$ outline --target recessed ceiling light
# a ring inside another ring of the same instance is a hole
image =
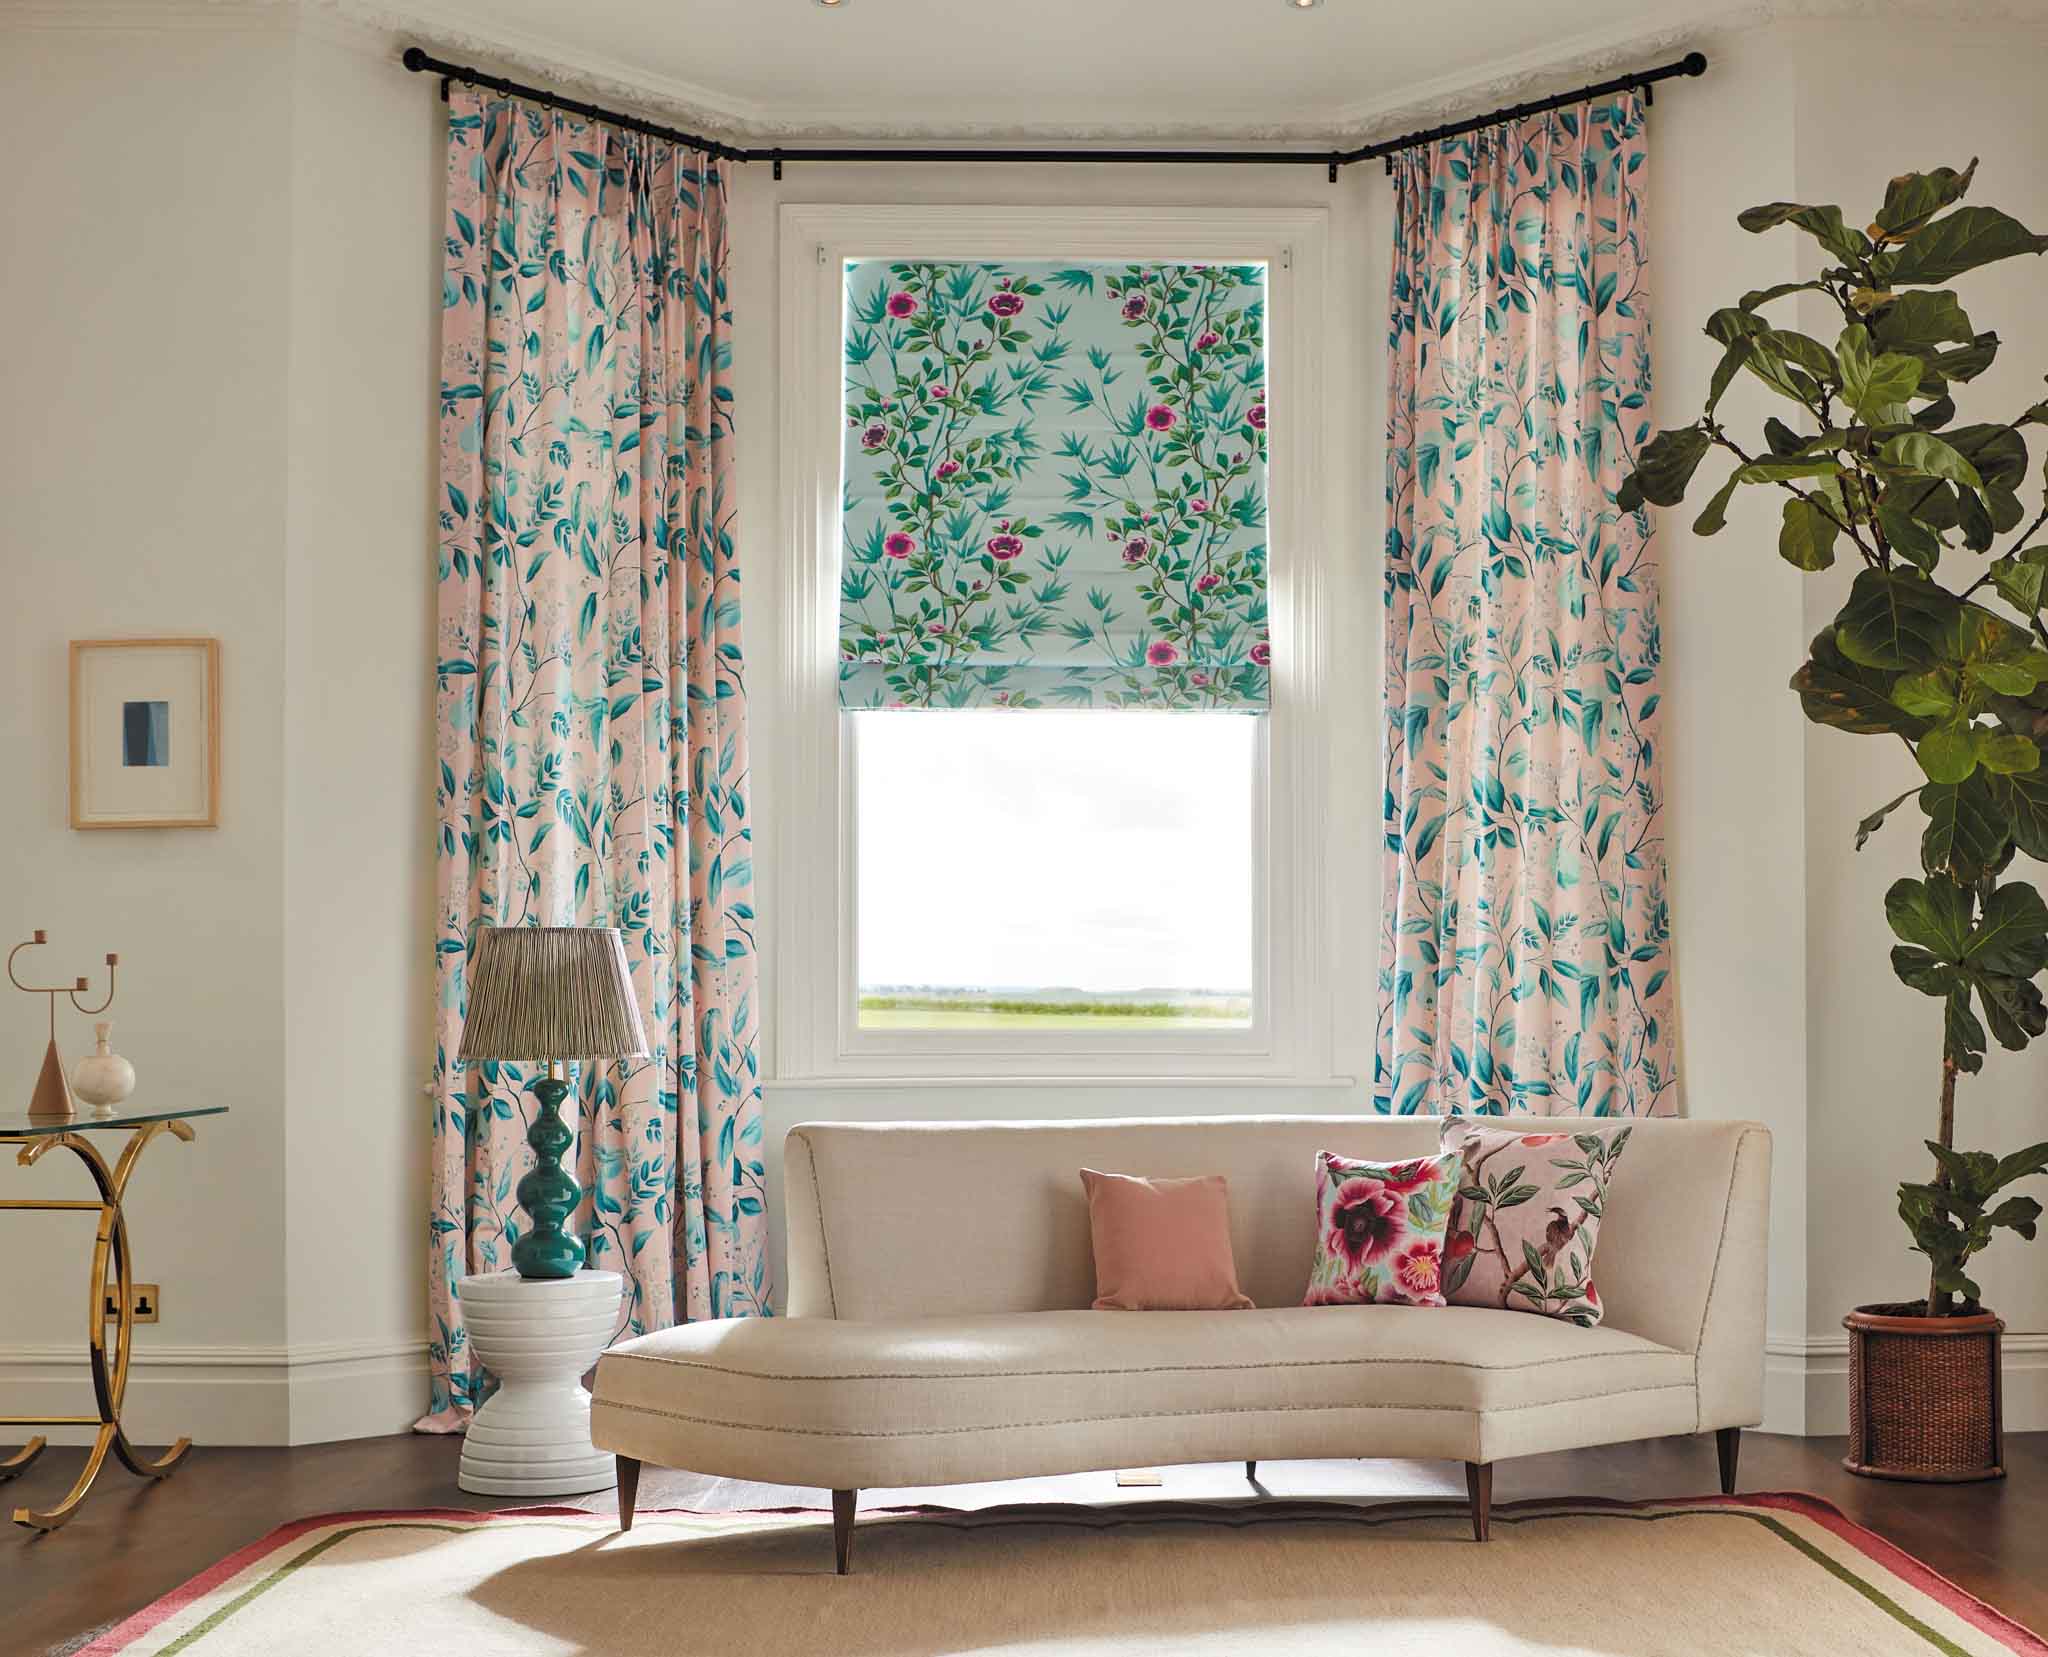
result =
[[[830,9],[836,9],[844,3],[844,0],[816,0],[817,5]]]
[[[1321,4],[1321,0],[1287,0],[1287,4],[1293,9],[1311,9]],[[821,3],[836,3],[836,0],[821,0]]]

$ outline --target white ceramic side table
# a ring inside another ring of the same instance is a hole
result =
[[[512,1272],[464,1277],[459,1287],[466,1328],[477,1359],[500,1380],[499,1389],[475,1414],[466,1432],[458,1483],[463,1490],[486,1495],[531,1496],[579,1493],[609,1488],[615,1481],[615,1458],[592,1448],[589,1397],[579,1382],[613,1338],[623,1287],[621,1274],[586,1269],[565,1280],[524,1279]]]

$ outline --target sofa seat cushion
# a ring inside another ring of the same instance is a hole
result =
[[[594,1392],[601,1445],[633,1453],[618,1437],[632,1415],[697,1428],[740,1428],[871,1441],[1184,1416],[1334,1411],[1510,1412],[1656,1392],[1691,1416],[1694,1358],[1614,1328],[1588,1328],[1491,1309],[1375,1306],[1138,1313],[1067,1311],[865,1322],[812,1319],[717,1320],[673,1328],[620,1344],[601,1359]]]

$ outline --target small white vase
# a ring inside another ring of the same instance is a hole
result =
[[[129,1061],[109,1049],[111,1023],[103,1021],[95,1024],[96,1044],[94,1052],[80,1059],[74,1068],[72,1083],[74,1096],[95,1108],[118,1104],[129,1096],[135,1085],[135,1072]]]

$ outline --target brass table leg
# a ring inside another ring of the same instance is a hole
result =
[[[112,1170],[87,1138],[74,1132],[1,1141],[21,1144],[16,1162],[31,1167],[53,1146],[67,1147],[83,1161],[99,1193],[98,1202],[0,1201],[0,1209],[74,1210],[99,1213],[88,1293],[89,1357],[98,1415],[62,1418],[9,1418],[9,1425],[96,1424],[98,1431],[84,1467],[65,1498],[47,1510],[17,1507],[11,1516],[17,1524],[39,1531],[52,1531],[68,1521],[93,1486],[110,1450],[136,1475],[160,1479],[175,1470],[191,1446],[189,1439],[180,1438],[159,1460],[146,1460],[130,1444],[119,1421],[131,1359],[134,1322],[132,1299],[133,1268],[123,1205],[126,1187],[140,1153],[162,1131],[189,1143],[195,1132],[184,1120],[150,1123],[134,1129]],[[0,1464],[0,1480],[17,1476],[41,1455],[45,1441],[39,1436],[13,1458]],[[116,1299],[115,1338],[111,1356],[107,1345],[105,1299],[110,1287]]]
[[[18,1453],[0,1463],[0,1483],[22,1475],[38,1459],[47,1445],[46,1439],[39,1435],[29,1440]]]

